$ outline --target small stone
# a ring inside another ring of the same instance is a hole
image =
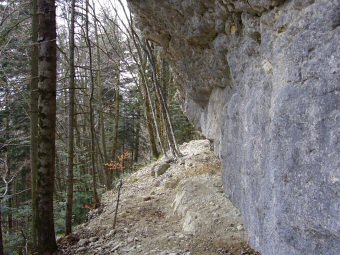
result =
[[[109,248],[113,246],[114,246],[115,242],[113,241],[111,241],[107,243],[104,247],[105,248]]]
[[[175,189],[178,185],[180,181],[180,179],[176,177],[177,178],[172,178],[166,181],[164,185],[167,188],[171,189]]]
[[[98,238],[100,237],[92,237],[89,239],[89,242],[93,243],[91,242],[95,242],[100,239]]]
[[[134,241],[134,237],[128,237],[127,242],[128,243],[130,243]]]
[[[181,234],[179,234],[178,238],[180,239],[184,239],[185,237],[185,235]]]
[[[174,158],[169,158],[165,160],[165,163],[171,163],[175,161]]]
[[[121,251],[124,252],[129,252],[135,248],[131,247],[124,247],[126,248],[122,248]]]
[[[240,231],[244,230],[244,229],[243,225],[239,225],[236,227],[238,231]]]
[[[76,250],[77,254],[78,252],[82,252],[88,249],[86,248],[88,247],[81,247]]]
[[[150,196],[146,196],[148,197],[144,197],[143,200],[143,201],[147,201],[152,200],[152,197]]]
[[[157,177],[163,174],[167,171],[170,166],[170,164],[168,163],[163,163],[159,165],[157,165],[153,168],[154,176]]]
[[[107,235],[106,233],[106,237],[108,237],[113,236],[116,232],[116,230],[110,230],[110,231]]]
[[[265,60],[262,62],[262,66],[266,73],[272,73],[273,69],[273,68],[272,64],[267,60]]]
[[[89,243],[89,240],[87,239],[82,239],[78,241],[78,246],[83,246]]]
[[[116,245],[112,250],[111,248],[111,252],[113,252],[117,250],[117,248],[118,250],[121,245],[122,244],[120,244]]]

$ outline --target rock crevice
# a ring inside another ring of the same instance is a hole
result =
[[[254,0],[235,1],[231,0],[166,0],[162,1],[150,0],[128,0],[137,25],[144,35],[161,47],[185,93],[184,107],[189,118],[207,137],[215,141],[215,151],[222,160],[225,192],[242,212],[252,246],[264,254],[340,254],[340,156],[340,78],[339,74],[340,40],[340,0],[292,0],[288,1]]]

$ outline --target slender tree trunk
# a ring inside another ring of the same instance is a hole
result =
[[[100,44],[99,40],[98,29],[97,21],[96,17],[95,8],[93,8],[94,12],[93,14],[95,18],[94,21],[95,34],[96,38],[97,48],[96,46],[97,52],[97,83],[99,91],[98,92],[98,98],[99,110],[98,108],[99,114],[100,129],[101,137],[101,144],[104,161],[105,163],[108,160],[106,144],[105,129],[105,125],[103,113],[103,85],[101,79],[101,57],[99,44]],[[94,6],[94,1],[93,4]]]
[[[132,163],[137,163],[139,158],[139,150],[140,134],[140,112],[138,112],[137,115],[137,121],[135,134],[134,149],[134,157],[131,159]]]
[[[39,254],[53,254],[57,248],[55,236],[53,210],[53,198],[55,170],[55,141],[56,119],[56,13],[55,0],[38,0],[38,13],[39,25],[38,29],[39,53],[39,86],[38,123],[39,121],[38,130],[39,134],[38,145],[38,162],[37,185],[37,198],[38,202],[37,211],[38,220],[37,224],[38,246]]]
[[[147,129],[148,129],[150,143],[152,154],[154,158],[158,158],[159,157],[159,153],[157,149],[157,146],[154,132],[152,116],[152,110],[150,104],[149,98],[148,91],[146,87],[147,85],[144,80],[141,83],[143,89],[144,99],[145,114],[146,120]]]
[[[66,215],[66,230],[65,232],[68,236],[72,231],[73,191],[73,179],[74,157],[74,130],[75,102],[75,77],[74,54],[74,49],[75,45],[74,38],[75,14],[75,0],[71,0],[71,16],[69,38],[69,67],[70,71],[69,86],[69,98],[68,129],[68,155],[67,178],[67,192]]]
[[[86,164],[83,157],[82,158],[82,153],[85,149],[86,145],[85,147],[83,143],[82,144],[81,135],[81,131],[78,125],[79,122],[81,122],[81,118],[79,121],[75,121],[76,140],[77,149],[80,152],[76,153],[77,157],[77,163],[80,165],[79,170],[81,176],[85,174],[86,173],[85,166]],[[85,189],[88,190],[88,188],[86,185]],[[79,110],[78,111],[79,113]]]
[[[64,187],[66,186],[61,182],[64,180],[64,176],[61,170],[62,166],[62,164],[60,158],[59,159],[58,154],[56,154],[56,171],[55,182],[56,182],[55,186],[56,192],[61,192],[65,191]]]
[[[9,133],[10,131],[9,118],[10,113],[9,112],[9,97],[10,93],[8,87],[6,87],[5,92],[5,108],[7,113],[5,119],[4,118],[5,134],[5,141],[9,141],[10,137]],[[11,198],[12,190],[12,185],[10,182],[8,185],[7,194],[8,198],[7,205],[10,209],[7,215],[8,229],[9,233],[13,231],[13,216],[11,210],[13,207],[13,199]],[[6,174],[7,176],[11,176],[11,167],[9,157],[5,158],[7,168],[7,172]],[[8,153],[10,149],[9,146],[5,146],[4,150]]]
[[[150,137],[150,142],[152,150],[153,156],[157,159],[159,155],[155,141],[154,133],[154,129],[163,155],[167,156],[163,143],[161,139],[159,127],[157,122],[156,115],[155,111],[153,107],[150,93],[148,85],[148,79],[146,75],[148,52],[144,44],[140,39],[138,35],[135,31],[130,19],[129,26],[131,32],[132,40],[134,45],[137,50],[138,57],[140,62],[138,66],[138,69],[141,80],[141,93],[143,94],[146,112],[146,118],[148,123],[147,126]],[[126,13],[121,1],[119,1],[125,13],[127,19],[129,19]],[[144,53],[145,54],[141,53],[143,48]]]
[[[161,62],[162,68],[162,76],[163,88],[163,92],[160,88],[161,94],[161,96],[160,94],[164,106],[164,110],[165,114],[168,124],[169,131],[170,133],[174,148],[175,148],[177,156],[181,157],[182,155],[180,151],[179,147],[174,134],[172,123],[169,112],[167,98],[168,97],[167,92],[167,86],[166,81],[169,81],[170,78],[169,77],[165,77],[168,73],[168,65],[163,58]]]
[[[93,188],[93,200],[94,206],[95,208],[99,207],[100,203],[99,198],[97,192],[96,171],[95,163],[96,159],[95,155],[96,153],[96,143],[94,121],[94,111],[93,107],[94,95],[94,79],[93,70],[92,51],[90,39],[89,34],[89,0],[86,0],[86,16],[85,14],[86,20],[86,40],[89,52],[90,80],[91,84],[90,93],[89,105],[90,107],[90,122],[91,144],[91,166],[92,170]]]
[[[115,212],[113,224],[113,229],[115,229],[117,221],[117,218],[119,206],[120,198],[121,190],[123,183],[121,178],[120,181],[118,185],[117,198],[115,210]]]
[[[153,85],[153,86],[155,93],[154,103],[155,107],[156,115],[157,119],[156,120],[158,124],[159,128],[160,136],[160,140],[161,138],[163,145],[164,143],[165,150],[171,150],[171,154],[173,154],[172,147],[170,146],[170,142],[167,135],[166,129],[166,125],[164,116],[160,102],[160,100],[158,92],[154,84]],[[166,146],[167,143],[167,148]]]
[[[146,56],[145,58],[145,62],[142,62],[141,67],[141,71],[140,71],[142,78],[142,86],[144,91],[145,97],[146,118],[150,120],[147,125],[150,137],[150,141],[153,155],[157,159],[159,155],[157,148],[154,135],[154,131],[153,126],[155,127],[156,134],[159,141],[159,144],[161,148],[163,155],[167,156],[166,153],[163,143],[161,139],[159,126],[157,120],[156,114],[154,109],[153,106],[151,97],[148,85],[147,77],[145,76],[146,70]],[[142,53],[139,53],[139,56],[142,57]]]
[[[99,115],[100,137],[100,141],[103,158],[104,163],[102,166],[105,174],[105,180],[106,188],[109,190],[113,189],[112,188],[112,171],[106,167],[104,165],[106,163],[108,162],[108,157],[107,153],[106,140],[105,125],[104,118],[103,97],[103,85],[101,79],[101,57],[99,43],[98,26],[96,17],[95,8],[93,8],[94,22],[95,34],[96,38],[97,50],[97,72],[98,94],[98,107]],[[93,7],[95,4],[93,0],[93,2]]]
[[[114,162],[116,160],[118,145],[118,133],[119,129],[120,113],[120,99],[119,82],[119,78],[117,78],[117,82],[115,87],[115,119],[114,134],[113,141],[112,154],[112,158]],[[119,77],[119,74],[118,75]]]
[[[2,202],[0,202],[0,255],[4,255],[3,239],[2,228]]]
[[[13,232],[13,226],[14,228],[13,219],[12,209],[16,207],[14,207],[13,199],[11,198],[12,192],[12,184],[9,184],[8,187],[8,206],[10,210],[9,211],[7,216],[8,222],[8,230],[9,232]],[[8,174],[10,177],[11,173],[11,172],[9,169]],[[9,165],[9,162],[7,162],[7,165]],[[10,167],[8,168],[10,169]],[[8,161],[8,158],[7,159]]]
[[[153,77],[155,90],[160,104],[165,124],[166,129],[166,133],[168,138],[170,149],[174,157],[178,157],[182,156],[181,154],[175,138],[172,126],[170,117],[165,100],[164,99],[159,83],[157,75],[157,70],[155,61],[153,53],[150,45],[148,41],[146,44],[148,57],[152,68]]]
[[[131,17],[128,16],[122,1],[119,2],[124,12],[126,19],[130,20],[129,25],[129,29],[125,27],[126,29],[131,31],[131,38],[137,52],[139,60],[136,57],[133,57],[136,63],[140,62],[138,63],[138,69],[141,81],[140,84],[143,86],[139,86],[140,91],[143,96],[145,107],[145,115],[147,123],[147,127],[149,135],[152,154],[154,158],[158,158],[159,154],[157,147],[155,136],[155,132],[162,152],[166,157],[166,151],[160,136],[160,130],[157,122],[156,115],[152,102],[151,97],[148,86],[148,79],[146,76],[146,67],[147,59],[146,55],[147,51],[145,48],[144,44],[140,39],[137,33],[136,33],[132,24]],[[134,56],[133,51],[130,47],[129,49],[133,56]],[[141,48],[143,48],[145,54],[143,54]]]

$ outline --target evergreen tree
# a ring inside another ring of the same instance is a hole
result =
[[[54,226],[53,203],[55,168],[55,141],[56,119],[56,13],[54,0],[38,0],[38,30],[39,36],[38,40],[39,44],[39,84],[38,123],[38,163],[37,186],[37,225],[38,247],[39,254],[52,254],[57,249]]]

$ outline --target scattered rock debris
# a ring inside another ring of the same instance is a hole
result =
[[[170,161],[163,158],[151,165],[145,167],[125,179],[121,195],[121,199],[116,228],[112,228],[115,210],[116,191],[112,190],[104,194],[102,199],[103,207],[91,212],[89,221],[77,227],[74,233],[59,240],[59,255],[74,254],[93,254],[104,255],[108,254],[151,255],[216,255],[220,254],[229,255],[260,255],[247,245],[247,238],[239,211],[224,197],[222,184],[220,163],[210,150],[209,140],[197,140],[182,145],[181,150],[185,157],[175,161]],[[155,169],[165,168],[165,164],[166,168],[163,173],[157,173]]]

